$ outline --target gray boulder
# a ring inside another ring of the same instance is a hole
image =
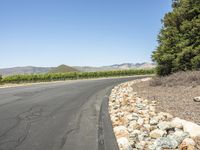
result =
[[[176,140],[177,139],[175,139],[171,137],[161,137],[157,139],[156,140],[154,143],[154,149],[156,150],[169,149],[173,149],[177,148],[179,144]]]

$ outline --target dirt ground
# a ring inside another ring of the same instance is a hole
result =
[[[168,86],[158,85],[154,86],[150,85],[151,81],[148,81],[140,83],[134,85],[133,89],[137,92],[139,96],[146,98],[150,100],[156,100],[157,102],[157,112],[162,111],[170,113],[176,117],[179,117],[186,120],[195,122],[196,123],[200,125],[200,102],[194,102],[193,99],[195,97],[200,96],[200,85],[190,86],[189,84],[188,86],[184,85],[178,85]]]

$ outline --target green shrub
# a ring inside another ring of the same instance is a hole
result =
[[[4,77],[2,80],[3,83],[13,83],[32,82],[46,82],[50,81],[67,80],[85,79],[92,78],[111,77],[122,76],[141,75],[153,74],[155,73],[155,69],[140,69],[136,70],[126,70],[110,71],[92,72],[76,72],[60,73],[56,73],[38,74],[20,75],[16,75]]]
[[[0,75],[0,85],[2,82],[2,75]]]

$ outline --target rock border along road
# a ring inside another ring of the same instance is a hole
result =
[[[111,129],[105,125],[105,121],[101,122],[105,126],[101,129],[102,133],[110,133],[110,135],[98,134],[99,128],[98,129],[100,117],[104,112],[100,113],[100,108],[102,102],[114,86],[120,83],[142,77],[129,77],[127,78],[115,78],[105,79],[87,80],[64,82],[60,82],[52,84],[43,84],[20,87],[6,88],[0,89],[0,150],[81,150],[87,150],[106,149],[109,145],[110,141],[114,141],[114,137],[111,139],[105,136],[112,136],[112,127]],[[107,141],[102,144],[99,147],[99,141]],[[99,140],[99,136],[104,137]],[[109,123],[109,118],[106,119]]]
[[[147,99],[140,97],[136,91],[132,88],[137,85],[137,83],[150,80],[150,78],[145,78],[147,79],[142,79],[130,81],[116,86],[113,88],[109,99],[109,111],[114,131],[120,150],[200,150],[200,126],[192,122],[187,121],[176,117],[168,113],[164,112],[160,112],[156,111],[156,105],[159,100],[155,101],[151,101]]]

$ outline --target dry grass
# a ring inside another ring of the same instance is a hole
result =
[[[166,87],[183,86],[188,86],[186,87],[190,86],[195,87],[199,85],[200,85],[200,71],[191,71],[187,72],[178,72],[173,74],[169,76],[163,77],[154,77],[152,81],[151,79],[150,86],[162,86]]]
[[[191,121],[195,122],[200,125],[200,102],[194,102],[193,99],[195,97],[200,96],[200,71],[196,71],[192,72],[182,72],[176,73],[172,75],[160,78],[156,77],[152,80],[146,82],[142,82],[137,84],[133,86],[133,90],[137,92],[139,96],[146,98],[150,100],[156,100],[157,102],[157,109],[155,109],[159,112],[161,111],[168,112],[177,117],[178,117]]]

